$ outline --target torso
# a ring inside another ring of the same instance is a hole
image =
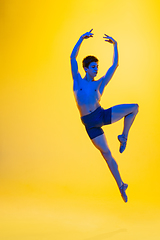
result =
[[[77,81],[74,81],[73,89],[75,98],[76,100],[77,106],[79,110],[81,117],[89,114],[97,109],[100,105],[101,93],[100,95],[99,89],[101,82],[99,81],[92,81],[88,82],[87,80],[81,78]]]

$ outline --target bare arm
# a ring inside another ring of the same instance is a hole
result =
[[[83,40],[82,36],[81,36],[76,44],[73,49],[70,57],[72,59],[77,57],[79,50],[80,47]]]
[[[108,70],[106,74],[101,78],[101,83],[100,88],[99,90],[102,95],[103,92],[105,87],[111,79],[115,71],[118,66],[118,48],[117,43],[113,38],[108,36],[108,34],[107,36],[106,33],[104,38],[106,39],[105,41],[112,43],[114,47],[113,61],[112,65]]]
[[[73,50],[70,57],[71,65],[72,76],[74,80],[77,79],[78,79],[79,72],[78,71],[78,66],[76,58],[78,54],[81,44],[83,40],[82,36],[81,36],[73,49]]]
[[[76,58],[78,54],[81,44],[83,41],[83,40],[88,38],[93,37],[93,33],[90,32],[94,29],[91,29],[90,31],[84,34],[80,37],[78,41],[74,47],[70,56],[71,66],[72,75],[74,80],[78,80],[79,75],[80,75],[78,71],[78,66]]]

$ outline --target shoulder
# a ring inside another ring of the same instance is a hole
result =
[[[83,80],[80,73],[79,72],[73,77],[73,81],[74,80],[78,82],[82,82]]]
[[[104,76],[102,77],[96,81],[99,86],[101,85],[104,79]]]
[[[100,78],[97,82],[98,82],[98,86],[100,94],[102,95],[103,92],[105,87],[104,81],[105,77],[104,76]]]

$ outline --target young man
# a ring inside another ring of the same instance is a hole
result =
[[[112,77],[114,73],[118,66],[118,53],[117,42],[111,37],[105,34],[104,35],[104,40],[112,44],[113,44],[114,50],[113,63],[106,73],[103,77],[96,81],[94,79],[97,74],[98,70],[98,59],[93,56],[88,56],[83,59],[83,66],[86,74],[84,78],[82,78],[78,70],[78,65],[76,60],[79,50],[80,46],[84,39],[89,39],[87,38],[93,37],[92,29],[88,32],[87,32],[80,37],[73,50],[70,57],[71,63],[71,67],[73,79],[73,89],[76,101],[81,117],[82,123],[83,123],[90,138],[95,147],[99,150],[106,161],[111,172],[116,181],[123,199],[126,203],[128,200],[125,190],[126,191],[128,185],[123,182],[120,175],[117,164],[112,155],[108,146],[106,138],[103,131],[101,127],[104,125],[111,124],[119,120],[124,117],[124,126],[122,134],[117,137],[120,143],[120,148],[119,150],[121,154],[125,150],[127,141],[128,133],[138,111],[138,104],[125,104],[114,106],[108,109],[104,110],[100,105],[100,99],[103,93],[104,89]]]

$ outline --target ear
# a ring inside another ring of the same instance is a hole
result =
[[[84,67],[84,68],[84,69],[86,73],[88,68],[86,67]]]

